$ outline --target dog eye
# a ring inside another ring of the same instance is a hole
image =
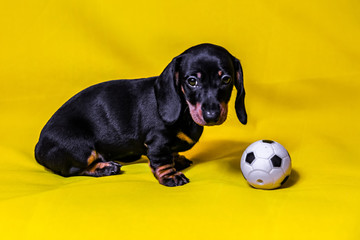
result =
[[[227,75],[224,75],[221,80],[223,84],[227,84],[226,85],[230,83],[231,83],[231,77]]]
[[[198,83],[196,78],[192,77],[190,77],[187,79],[187,83],[192,87],[198,86],[197,85]]]

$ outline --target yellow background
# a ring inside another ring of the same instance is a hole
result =
[[[225,1],[153,1],[34,0],[30,1],[2,1],[0,9],[0,208],[0,234],[2,239],[278,239],[360,239],[360,173],[359,121],[360,61],[360,4],[358,0],[318,1]],[[33,150],[41,130],[48,119],[66,100],[79,91],[95,83],[113,79],[146,77],[159,75],[172,58],[191,46],[203,42],[209,42],[222,45],[241,60],[244,69],[248,125],[242,126],[236,118],[233,98],[227,122],[221,126],[206,128],[200,142],[185,155],[195,162],[194,166],[184,172],[192,181],[183,187],[167,188],[159,185],[151,173],[145,158],[137,163],[124,166],[122,175],[100,178],[80,177],[64,178],[50,173],[34,161]],[[242,177],[239,166],[242,151],[251,143],[260,139],[273,139],[283,144],[291,154],[293,162],[293,174],[284,188],[270,191],[252,189]]]

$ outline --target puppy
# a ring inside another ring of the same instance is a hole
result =
[[[119,174],[121,166],[118,162],[130,162],[140,159],[143,154],[148,157],[151,170],[160,184],[167,186],[178,186],[186,184],[190,181],[179,171],[189,166],[192,162],[177,153],[189,150],[198,141],[203,131],[203,126],[221,125],[227,119],[228,104],[234,85],[237,90],[235,106],[238,119],[243,124],[247,124],[247,116],[244,103],[245,92],[243,82],[243,73],[239,60],[234,57],[224,48],[210,44],[202,44],[190,48],[183,53],[173,59],[159,76],[134,80],[117,80],[101,83],[90,87],[77,94],[65,103],[51,118],[43,128],[38,142],[35,148],[35,157],[37,162],[56,173],[63,176],[71,176],[82,175],[98,177]]]

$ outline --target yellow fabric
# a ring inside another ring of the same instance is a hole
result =
[[[329,1],[214,1],[148,1],[142,0],[130,1],[60,0],[34,1],[3,1],[0,8],[0,79],[1,83],[0,110],[0,231],[1,239],[360,239],[360,186],[359,108],[360,74],[360,2],[355,0]],[[184,173],[192,181],[183,187],[169,188],[159,185],[151,173],[145,158],[136,163],[123,166],[123,175],[100,178],[82,177],[64,178],[47,171],[35,162],[33,150],[41,129],[53,113],[71,96],[88,86],[110,79],[148,77],[160,74],[172,58],[191,46],[204,41],[222,45],[241,60],[244,69],[248,125],[242,126],[237,120],[233,106],[233,98],[227,122],[221,126],[206,128],[200,142],[185,154],[196,163]],[[252,189],[241,176],[239,164],[242,151],[251,143],[260,139],[273,139],[283,144],[289,150],[293,163],[293,173],[284,188],[271,191]]]

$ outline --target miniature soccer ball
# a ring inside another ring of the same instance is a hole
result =
[[[280,144],[274,141],[270,140],[260,140],[253,143],[247,147],[242,156],[240,166],[244,177],[248,182],[252,186],[256,188],[267,189],[272,189],[277,188],[284,184],[288,179],[290,175],[291,171],[291,160],[289,154],[285,148]]]

